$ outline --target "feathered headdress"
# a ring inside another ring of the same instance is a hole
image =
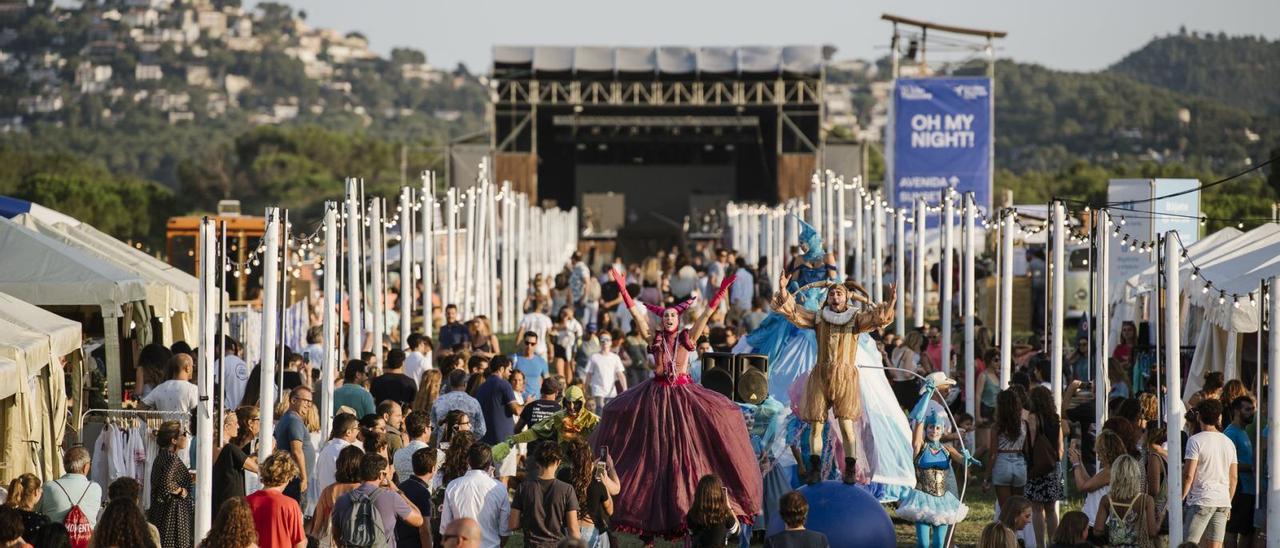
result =
[[[823,259],[826,255],[822,237],[815,228],[797,216],[794,216],[801,227],[801,232],[799,236],[799,243],[804,244],[808,249],[802,257],[805,261],[811,262]]]

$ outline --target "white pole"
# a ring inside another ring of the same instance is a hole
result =
[[[333,401],[334,383],[339,360],[336,344],[339,320],[339,306],[337,300],[339,280],[337,267],[341,257],[338,252],[337,202],[325,202],[324,224],[325,241],[323,263],[325,271],[323,275],[323,328],[324,334],[322,372],[321,377],[320,406],[321,433],[330,432],[333,413]]]
[[[495,333],[497,329],[501,327],[498,302],[500,285],[498,255],[498,246],[500,242],[498,235],[496,223],[500,204],[496,197],[496,184],[489,184],[487,198],[487,235],[485,242],[487,249],[487,277],[482,278],[487,287],[489,317]]]
[[[823,205],[823,186],[820,174],[816,170],[811,179],[810,208],[810,222],[819,233],[824,235],[825,240],[822,210]]]
[[[516,225],[517,233],[516,237],[518,242],[516,270],[517,292],[516,298],[520,308],[520,313],[517,317],[517,326],[524,314],[523,300],[529,292],[531,248],[529,241],[530,230],[529,225],[530,217],[527,198],[525,194],[520,194],[518,199],[516,216],[517,220]]]
[[[1012,316],[1013,300],[1013,263],[1012,259],[1013,251],[1014,233],[1017,229],[1017,212],[1011,209],[1006,211],[1001,232],[1002,239],[1000,256],[1001,260],[1000,287],[1000,382],[1001,389],[1007,389],[1011,379]]]
[[[827,171],[823,180],[824,189],[823,200],[823,217],[826,229],[825,233],[825,241],[831,245],[835,244],[835,222],[834,207],[836,182],[833,171]]]
[[[1055,409],[1061,409],[1063,353],[1063,339],[1065,323],[1065,281],[1067,269],[1065,258],[1066,224],[1064,204],[1060,201],[1055,201],[1052,206],[1053,234],[1052,266],[1053,278],[1052,299],[1053,313],[1051,343],[1051,389],[1054,395]]]
[[[953,291],[954,283],[953,275],[954,225],[954,204],[952,199],[953,189],[948,189],[943,192],[942,245],[940,297],[941,337],[941,370],[951,376],[950,362],[951,352]]]
[[[883,269],[885,249],[885,243],[884,202],[878,190],[874,196],[872,223],[873,228],[872,233],[874,243],[873,252],[873,260],[870,271],[873,300],[879,301],[884,298],[883,275]]]
[[[503,331],[508,333],[514,331],[515,281],[512,256],[514,247],[513,240],[514,233],[513,226],[513,221],[514,202],[510,182],[504,180],[501,196],[502,223],[501,227],[502,237],[501,261],[502,301],[502,325]]]
[[[914,221],[913,232],[914,240],[913,251],[914,259],[913,318],[915,327],[922,329],[925,325],[926,279],[925,243],[926,223],[926,206],[923,198],[917,198],[914,207]]]
[[[1093,242],[1097,255],[1094,269],[1097,273],[1096,298],[1094,313],[1094,322],[1096,327],[1094,334],[1096,373],[1093,380],[1094,395],[1109,394],[1110,386],[1108,378],[1108,361],[1110,286],[1110,234],[1108,225],[1109,211],[1100,208],[1095,214],[1095,238]],[[1107,419],[1107,397],[1095,397],[1095,424],[1098,430]]]
[[[216,263],[216,227],[214,221],[205,216],[200,223],[200,262],[199,321],[200,339],[198,391],[199,395],[196,429],[198,433],[196,464],[197,494],[194,525],[194,539],[197,543],[207,535],[212,521],[212,476],[215,422],[213,417],[214,365],[215,332],[218,328],[217,312],[220,293],[215,285],[215,278],[222,269]]]
[[[895,254],[894,265],[894,280],[898,287],[899,294],[895,304],[895,334],[902,338],[905,334],[906,316],[905,312],[906,300],[904,294],[907,288],[905,281],[905,209],[899,206],[894,212],[895,226],[894,230],[895,238],[894,250]]]
[[[838,189],[836,195],[836,252],[835,256],[841,264],[846,260],[847,246],[847,239],[845,225],[847,215],[846,208],[846,200],[849,188],[845,183],[843,177],[839,177],[836,183]],[[778,257],[781,255],[775,255],[771,253],[771,257]],[[772,230],[770,234],[772,240],[774,239]],[[770,228],[774,226],[771,223]],[[770,279],[776,279],[776,274],[775,277]]]
[[[1280,318],[1280,277],[1274,277],[1270,280],[1268,294],[1269,300],[1260,295],[1260,306],[1267,306],[1268,314],[1267,322],[1269,337],[1269,353],[1268,367],[1270,383],[1267,402],[1268,408],[1267,414],[1270,431],[1267,441],[1267,469],[1271,474],[1280,469],[1280,429],[1280,383],[1275,383],[1274,379],[1280,379],[1280,331],[1274,323]],[[1280,538],[1280,481],[1273,477],[1268,481],[1267,494],[1267,505],[1266,536],[1270,539]]]
[[[422,190],[421,219],[420,223],[423,241],[424,252],[421,261],[421,273],[423,282],[422,303],[424,333],[429,337],[433,337],[433,303],[432,299],[434,280],[435,246],[434,229],[434,209],[435,205],[434,188],[434,172],[424,172]]]
[[[1168,508],[1169,530],[1169,546],[1177,546],[1183,542],[1183,520],[1182,505],[1174,497],[1182,494],[1182,440],[1179,434],[1183,429],[1185,409],[1180,396],[1182,392],[1180,358],[1180,272],[1178,243],[1174,231],[1168,231],[1165,237],[1165,364],[1167,380],[1166,400],[1168,423],[1168,456],[1167,492],[1172,497]]]
[[[962,246],[963,254],[962,277],[962,312],[964,324],[964,359],[967,413],[978,418],[975,367],[975,258],[977,251],[975,244],[975,217],[976,209],[973,193],[964,193],[964,221]]]
[[[266,209],[266,227],[264,251],[262,261],[263,268],[262,301],[262,338],[260,346],[260,379],[259,406],[263,411],[260,417],[260,427],[258,449],[258,462],[265,462],[273,450],[274,413],[276,394],[275,378],[276,374],[277,317],[279,312],[278,299],[279,286],[278,279],[278,256],[280,249],[280,208],[270,207]]]
[[[347,202],[346,200],[347,216],[346,224],[347,232],[347,249],[348,303],[350,316],[348,333],[349,341],[347,354],[350,359],[358,359],[362,349],[362,300],[361,291],[362,285],[360,253],[360,226],[362,226],[362,217],[356,179],[348,179]]]
[[[470,319],[476,314],[473,308],[474,282],[474,240],[476,228],[475,214],[476,210],[475,206],[476,196],[475,187],[467,191],[464,197],[463,214],[465,221],[465,234],[463,241],[462,251],[464,255],[461,260],[462,268],[462,278],[459,284],[462,290],[460,297],[462,301],[462,317]]]
[[[846,266],[846,258],[841,257],[838,267],[847,277],[865,286],[865,264],[866,260],[864,256],[864,201],[863,190],[859,184],[854,190],[853,198],[854,202],[853,210],[854,216],[854,246],[852,268],[852,272],[845,272]]]
[[[414,202],[412,198],[412,189],[404,186],[401,190],[400,203],[400,231],[401,235],[400,244],[401,251],[400,262],[400,288],[398,300],[400,314],[399,345],[401,349],[408,349],[408,337],[411,332],[411,319],[413,307],[413,301],[414,281],[413,276],[414,240],[413,236]]]
[[[373,329],[372,344],[372,351],[381,368],[386,366],[382,362],[384,357],[383,338],[386,330],[385,301],[385,291],[382,274],[384,269],[385,253],[382,207],[382,198],[376,196],[370,200],[369,206],[370,214],[369,237],[371,266],[371,300]]]

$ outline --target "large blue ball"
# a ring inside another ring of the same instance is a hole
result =
[[[863,488],[833,480],[827,480],[814,485],[806,485],[797,490],[807,499],[809,510],[806,528],[824,533],[832,547],[860,547],[872,548],[897,546],[896,534],[891,519],[879,501]],[[778,515],[770,516],[767,532],[771,535],[786,528]]]

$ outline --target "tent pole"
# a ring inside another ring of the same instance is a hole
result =
[[[1017,228],[1017,215],[1016,210],[1006,209],[1002,227],[1000,282],[1000,297],[999,301],[1000,311],[1000,385],[1002,390],[1008,388],[1011,379],[1012,365],[1012,326],[1013,290],[1013,252],[1014,234]]]
[[[1275,434],[1280,431],[1280,384],[1273,381],[1280,378],[1280,331],[1274,323],[1280,316],[1280,276],[1269,279],[1269,288],[1266,294],[1270,299],[1259,296],[1259,306],[1267,309],[1267,319],[1266,323],[1269,339],[1268,351],[1269,391],[1267,405],[1267,416],[1271,434],[1267,439],[1267,464],[1269,472],[1280,470],[1280,435]],[[1268,505],[1267,509],[1266,534],[1269,539],[1280,538],[1280,481],[1270,480],[1266,494]]]
[[[1168,231],[1165,236],[1165,304],[1165,370],[1168,390],[1166,400],[1168,423],[1168,431],[1175,434],[1168,437],[1169,467],[1167,481],[1168,494],[1182,493],[1182,462],[1183,450],[1181,436],[1175,435],[1183,430],[1185,409],[1181,398],[1180,357],[1180,334],[1179,308],[1180,286],[1178,242],[1176,231]],[[1170,504],[1168,508],[1169,530],[1169,546],[1177,546],[1183,542],[1183,519],[1182,504]],[[1273,414],[1269,420],[1277,420]]]
[[[361,291],[362,285],[360,250],[362,215],[357,190],[357,183],[355,179],[347,179],[347,197],[346,206],[348,215],[346,220],[347,238],[347,260],[349,323],[348,335],[349,339],[347,353],[348,359],[360,359],[362,347],[362,298]]]
[[[338,339],[337,331],[339,322],[338,311],[338,286],[340,282],[337,273],[337,266],[341,259],[338,253],[338,231],[337,227],[338,203],[329,201],[325,203],[324,224],[324,250],[323,265],[326,270],[323,276],[323,355],[320,397],[320,408],[321,432],[331,432],[331,423],[333,416],[333,392],[338,359],[338,354],[335,344]]]
[[[1061,409],[1062,389],[1063,341],[1065,318],[1065,280],[1067,269],[1065,261],[1066,221],[1064,203],[1055,199],[1052,205],[1053,239],[1052,262],[1052,305],[1053,309],[1051,343],[1051,389],[1054,395],[1055,409]]]
[[[925,242],[926,220],[926,207],[923,198],[917,198],[914,208],[914,224],[913,228],[914,244],[913,248],[914,260],[914,287],[913,294],[914,324],[916,328],[923,328],[925,324],[926,282]],[[858,243],[859,253],[861,252],[861,244]]]
[[[414,203],[412,199],[412,189],[406,186],[401,189],[399,209],[400,223],[400,288],[397,302],[400,311],[399,340],[401,349],[409,350],[407,338],[411,331],[411,322],[413,307],[413,295],[414,285],[413,276],[414,240],[413,235]]]
[[[262,311],[260,357],[260,369],[259,406],[263,411],[260,417],[260,427],[258,445],[258,462],[264,462],[271,454],[273,445],[274,415],[276,388],[271,380],[276,379],[277,316],[280,310],[277,304],[279,288],[278,276],[281,222],[279,208],[270,207],[266,209],[266,228],[263,258]]]
[[[964,343],[963,356],[965,375],[966,397],[966,408],[971,417],[978,417],[977,405],[975,361],[975,323],[974,319],[975,313],[974,291],[975,287],[975,250],[974,242],[975,220],[975,206],[972,193],[964,193],[964,206],[962,244],[963,257],[962,274],[962,289],[963,331]]]
[[[952,311],[954,291],[953,261],[954,241],[954,203],[952,197],[955,189],[949,188],[943,191],[942,204],[943,208],[942,217],[942,249],[940,281],[940,300],[941,334],[940,370],[949,376],[952,376],[951,365],[951,339],[953,330],[952,319]]]
[[[196,501],[194,524],[194,540],[203,540],[210,528],[212,519],[212,478],[214,435],[213,403],[214,379],[214,356],[212,350],[215,345],[216,315],[217,306],[214,301],[216,297],[215,277],[221,269],[216,263],[216,223],[206,216],[201,220],[199,232],[200,267],[199,272],[199,329],[200,339],[198,391],[199,395],[196,430],[198,434],[196,460],[196,492],[199,496]]]
[[[905,312],[906,302],[904,294],[907,288],[905,284],[905,210],[901,207],[894,209],[894,236],[895,240],[894,247],[894,279],[897,284],[899,294],[895,304],[895,334],[900,338],[905,336],[906,316]]]

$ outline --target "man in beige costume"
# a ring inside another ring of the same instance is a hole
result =
[[[800,403],[800,418],[811,425],[808,483],[818,483],[821,475],[822,433],[828,410],[832,411],[839,424],[845,457],[844,483],[853,484],[856,476],[856,454],[854,424],[862,413],[856,357],[859,335],[890,324],[893,320],[897,286],[891,284],[888,288],[888,300],[878,305],[872,304],[865,289],[853,282],[821,281],[811,285],[828,287],[823,307],[817,313],[798,306],[787,288],[791,278],[784,270],[779,280],[779,290],[773,299],[772,308],[798,327],[815,330],[818,348],[816,365],[810,373]],[[863,304],[858,308],[851,307],[851,299]]]

